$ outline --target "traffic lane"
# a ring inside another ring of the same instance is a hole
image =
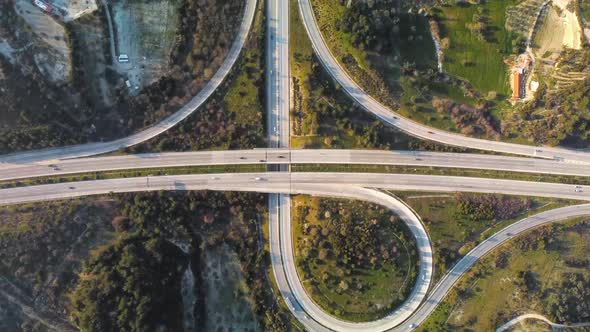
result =
[[[0,203],[19,202],[13,198],[18,197],[24,201],[42,200],[102,193],[149,190],[158,190],[157,184],[172,186],[170,190],[200,190],[204,189],[223,190],[258,191],[272,193],[289,193],[293,185],[305,184],[348,185],[395,190],[414,190],[444,192],[455,191],[511,194],[518,195],[553,197],[581,200],[590,200],[590,191],[584,189],[580,192],[575,192],[575,185],[492,179],[443,176],[399,174],[357,173],[305,173],[270,172],[266,173],[233,173],[163,176],[101,180],[97,180],[0,189]],[[146,182],[152,187],[146,186]]]
[[[580,192],[576,192],[577,185],[524,181],[468,177],[442,176],[436,175],[390,174],[368,173],[333,173],[327,172],[315,173],[298,172],[292,173],[291,180],[295,183],[312,183],[316,182],[342,184],[396,190],[418,190],[423,191],[450,192],[457,191],[491,193],[498,193],[518,195],[552,197],[557,197],[580,200],[590,200],[590,190],[586,190],[583,185],[579,188]]]
[[[401,151],[342,150],[299,150],[277,149],[256,149],[254,150],[212,151],[144,154],[49,161],[31,164],[0,164],[0,180],[5,180],[46,176],[53,176],[78,173],[130,169],[174,167],[215,165],[266,164],[344,164],[397,165],[499,170],[507,171],[567,175],[590,176],[590,168],[585,165],[548,160],[527,158],[470,154],[425,152]]]

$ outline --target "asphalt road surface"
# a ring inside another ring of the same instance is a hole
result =
[[[0,163],[0,180],[6,180],[102,171],[192,166],[210,166],[260,164],[272,165],[307,164],[350,164],[420,166],[475,169],[581,176],[590,176],[590,169],[587,165],[542,159],[459,153],[449,153],[406,151],[352,150],[300,150],[278,149],[257,149],[253,150],[213,151],[157,153],[46,161],[33,163]]]

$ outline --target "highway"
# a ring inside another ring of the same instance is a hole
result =
[[[377,101],[362,89],[347,73],[340,65],[326,44],[316,21],[310,0],[298,0],[300,12],[314,50],[323,66],[328,72],[357,103],[380,120],[418,138],[454,146],[459,146],[488,151],[493,151],[518,155],[538,157],[552,159],[556,158],[590,164],[590,153],[562,148],[539,147],[478,139],[448,132],[423,125],[403,117]]]
[[[48,176],[55,176],[79,173],[154,168],[194,166],[211,166],[261,164],[268,165],[323,164],[393,165],[473,169],[581,176],[590,176],[590,169],[587,165],[542,159],[461,153],[448,153],[409,151],[348,150],[256,149],[252,150],[214,151],[155,153],[58,160],[29,163],[0,163],[0,180],[10,180]]]
[[[328,329],[340,331],[382,331],[394,327],[414,311],[426,294],[432,271],[432,256],[428,238],[418,219],[405,205],[383,193],[366,188],[382,188],[396,190],[459,191],[490,192],[507,194],[557,197],[590,201],[590,194],[585,192],[574,192],[571,185],[476,178],[397,174],[334,173],[305,173],[267,172],[255,173],[163,176],[113,179],[51,184],[4,189],[0,189],[0,205],[5,205],[111,193],[165,190],[195,190],[252,191],[269,193],[306,194],[360,199],[384,205],[402,216],[416,238],[421,259],[420,275],[426,276],[423,283],[419,277],[411,296],[393,313],[382,319],[367,323],[351,323],[338,320],[322,312],[307,295],[300,284],[295,268],[290,232],[281,232],[280,248],[282,259],[273,258],[273,270],[286,272],[277,281],[290,284],[288,288],[279,286],[290,303],[295,303],[292,309],[305,325],[315,331]],[[422,322],[432,311],[456,281],[476,260],[495,248],[500,243],[526,230],[544,223],[590,213],[590,204],[547,211],[514,224],[497,233],[474,249],[451,270],[434,289],[424,303],[408,321],[397,330],[407,330],[407,324]],[[274,234],[279,228],[270,227]]]
[[[233,43],[224,61],[209,82],[185,105],[177,111],[158,123],[139,132],[127,137],[108,142],[93,143],[70,146],[29,151],[10,154],[0,156],[0,163],[28,163],[38,161],[83,157],[108,153],[115,151],[141,143],[157,136],[173,127],[197,110],[208,99],[224,80],[230,72],[238,58],[248,36],[253,20],[256,8],[257,0],[246,0],[246,5],[242,21]]]
[[[268,1],[267,30],[267,56],[270,69],[267,73],[267,135],[270,148],[289,148],[290,144],[290,82],[289,59],[289,0]],[[283,250],[284,238],[290,238],[290,228],[284,228],[291,222],[291,200],[287,192],[278,194],[270,194],[268,199],[269,207],[269,242],[271,262],[278,289],[292,314],[310,330],[319,330],[323,328],[313,320],[306,320],[307,315],[300,306],[297,296],[292,296],[291,277],[284,268],[292,257],[292,253],[287,253]],[[277,165],[268,164],[268,169],[288,173],[291,165],[280,161]],[[290,154],[273,157],[272,153],[264,157],[259,157],[259,161],[266,161],[274,159],[289,161]]]

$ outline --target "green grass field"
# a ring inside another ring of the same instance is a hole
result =
[[[256,14],[251,33],[251,36],[247,42],[237,68],[237,74],[224,98],[224,104],[228,111],[235,114],[235,120],[236,124],[244,124],[259,123],[264,120],[263,114],[264,110],[263,100],[264,78],[264,42],[265,18],[264,11],[260,11]],[[263,4],[258,6],[263,9]]]
[[[293,222],[293,230],[297,267],[304,286],[314,301],[330,313],[342,319],[353,321],[368,321],[380,318],[404,300],[406,292],[413,286],[414,282],[417,257],[412,243],[401,241],[403,245],[399,247],[399,255],[392,263],[382,264],[377,268],[356,268],[350,273],[338,273],[344,269],[336,263],[336,258],[330,256],[321,263],[303,259],[301,255],[301,241],[310,241],[311,237],[303,232],[302,226],[297,222]],[[316,218],[321,198],[300,195],[293,198],[293,220],[300,220],[301,216],[299,207],[309,208],[305,221],[309,225],[322,225],[326,220]],[[347,291],[342,291],[339,287],[339,282],[345,282],[349,285]],[[346,200],[340,200],[344,210],[351,207]],[[305,279],[304,265],[309,267],[309,276]],[[391,233],[386,236],[398,239],[400,235]],[[324,282],[323,276],[329,276],[329,281]],[[360,290],[357,285],[363,285]]]
[[[590,22],[590,0],[581,0],[579,1],[580,5],[580,8],[582,15],[584,18],[587,24],[589,24]]]
[[[450,39],[450,47],[445,53],[444,70],[453,75],[466,79],[484,94],[490,91],[495,91],[499,94],[508,95],[510,87],[508,81],[508,68],[503,62],[503,57],[512,51],[512,41],[516,36],[506,30],[505,26],[507,6],[514,5],[516,0],[495,0],[493,1],[486,1],[482,4],[476,5],[441,7],[441,33]],[[479,40],[469,31],[465,25],[470,22],[473,16],[477,11],[477,6],[484,7],[484,12],[489,19],[490,42]]]
[[[553,233],[547,237],[532,237],[530,232],[502,246],[474,267],[458,284],[445,301],[418,330],[423,331],[463,330],[484,331],[492,331],[500,325],[520,314],[532,312],[544,315],[551,319],[550,313],[544,309],[543,299],[547,290],[554,292],[560,290],[555,288],[563,278],[563,273],[580,273],[588,276],[590,272],[587,268],[578,268],[564,263],[567,257],[587,257],[590,253],[590,225],[578,219],[556,225]],[[537,289],[527,291],[523,283],[522,271],[530,271],[536,281]],[[521,240],[528,237],[533,246],[523,246]]]

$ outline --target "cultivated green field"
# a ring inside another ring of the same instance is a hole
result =
[[[262,114],[264,107],[262,102],[264,98],[262,95],[264,87],[264,46],[265,16],[261,10],[255,17],[250,37],[236,69],[237,74],[224,98],[224,103],[230,113],[235,114],[235,120],[236,124],[246,124],[259,123],[264,121]],[[261,4],[258,8],[264,8]]]
[[[467,80],[483,93],[494,91],[505,95],[509,95],[508,68],[503,62],[503,58],[512,52],[512,41],[516,36],[506,30],[505,26],[507,6],[514,5],[516,0],[494,0],[475,5],[441,7],[441,31],[444,37],[450,37],[450,47],[445,53],[444,69],[449,73]],[[466,26],[477,12],[477,6],[484,8],[484,12],[488,18],[489,41],[481,41],[469,31]]]

